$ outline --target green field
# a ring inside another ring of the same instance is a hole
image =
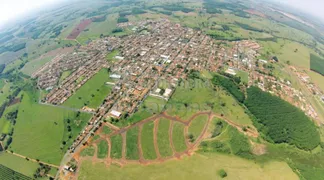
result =
[[[118,135],[111,137],[111,158],[116,159],[120,159],[122,156],[122,137],[121,135]]]
[[[23,92],[24,96],[20,105],[19,105],[17,122],[14,129],[13,142],[9,148],[16,153],[35,159],[39,159],[42,161],[55,164],[59,164],[63,155],[67,149],[73,142],[73,141],[87,122],[91,115],[81,113],[78,115],[74,112],[67,110],[50,106],[41,105],[37,104],[37,95],[30,92]],[[59,149],[63,147],[63,151]],[[66,146],[63,146],[64,142]],[[51,116],[47,115],[51,114]]]
[[[106,58],[108,62],[113,62],[115,59],[115,55],[116,57],[119,53],[119,51],[117,50],[113,50],[113,51],[107,54]]]
[[[90,157],[94,156],[95,150],[93,146],[90,146],[86,148],[81,151],[80,155],[84,157],[88,156],[92,156]],[[99,150],[102,152],[105,147],[102,147],[102,150]],[[99,157],[99,152],[98,155]]]
[[[174,147],[177,152],[182,152],[186,150],[187,148],[185,141],[184,129],[184,125],[178,122],[175,122],[173,126],[172,138]]]
[[[241,179],[258,180],[262,177],[268,179],[283,179],[296,180],[300,178],[293,172],[285,162],[274,161],[261,165],[255,163],[235,156],[218,154],[207,153],[205,154],[196,154],[190,157],[186,157],[180,161],[168,161],[161,164],[157,164],[144,166],[132,165],[128,165],[121,168],[113,165],[108,168],[103,164],[98,163],[94,165],[91,161],[84,161],[80,168],[80,174],[79,178],[81,179],[85,178],[90,179],[104,180],[108,177],[118,180],[119,179],[149,179],[162,180],[166,179],[175,180],[186,180],[209,179],[217,179],[217,174],[218,170],[223,169],[227,172],[228,176],[226,179]],[[131,176],[125,177],[125,174],[131,174]]]
[[[126,138],[127,139],[126,144],[126,158],[129,159],[133,160],[137,160],[139,159],[138,142],[138,127],[134,127],[127,131]]]
[[[70,71],[64,71],[61,76],[59,80],[59,83],[61,83],[70,75],[71,75],[72,72]]]
[[[82,108],[83,106],[87,106],[91,108],[96,108],[100,106],[104,99],[109,94],[111,90],[111,86],[104,84],[110,80],[109,75],[107,71],[107,69],[102,69],[94,76],[84,84],[81,88],[77,90],[75,94],[73,95],[66,101],[62,104],[65,106],[76,108]]]
[[[39,167],[38,163],[35,163],[27,160],[20,157],[18,157],[9,153],[3,152],[1,152],[0,155],[0,164],[1,164],[15,171],[25,175],[29,177],[33,177],[33,175],[38,167]]]
[[[103,126],[102,131],[103,134],[107,135],[111,133],[113,131],[107,126]]]
[[[208,115],[199,115],[201,116],[197,116],[191,123],[189,127],[188,132],[189,134],[193,135],[194,140],[199,137],[202,132],[202,131],[204,128],[208,120]]]
[[[163,119],[160,119],[158,128],[157,137],[157,141],[159,149],[159,151],[162,157],[168,157],[172,155],[173,153],[170,143],[169,138],[169,134],[170,120],[165,119],[161,118]]]
[[[98,143],[97,148],[97,157],[101,159],[106,158],[108,155],[108,144],[106,140],[102,140]]]
[[[144,101],[137,111],[129,118],[124,121],[120,121],[120,123],[116,125],[121,126],[125,126],[138,122],[147,118],[155,114],[157,114],[161,112],[166,103],[166,101],[165,100],[150,96],[148,96]]]
[[[51,58],[53,57],[48,57],[41,59],[37,59],[29,62],[23,67],[21,71],[25,74],[30,76],[31,75],[35,72],[45,64],[53,59]]]
[[[154,127],[154,123],[152,120],[151,122],[144,124],[143,127],[141,136],[141,140],[142,144],[141,144],[143,152],[143,155],[145,159],[156,159],[156,154],[154,146],[153,133]]]
[[[30,180],[33,179],[29,177],[24,175],[9,168],[0,164],[0,179],[8,180],[11,179],[17,179],[26,180]]]
[[[12,105],[8,107],[6,107],[5,111],[3,113],[2,117],[0,119],[0,133],[9,134],[13,126],[12,122],[11,121],[6,118],[8,117],[6,117],[8,113],[16,111],[19,107],[19,104],[14,104],[16,105]]]
[[[324,76],[324,59],[317,56],[318,55],[312,54],[310,56],[310,66],[311,70],[312,70]]]

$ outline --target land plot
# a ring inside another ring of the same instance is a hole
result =
[[[129,159],[133,160],[137,160],[139,159],[138,142],[138,127],[134,127],[127,131],[126,138],[127,141],[126,146],[126,158]]]
[[[208,115],[199,115],[201,116],[197,116],[191,123],[189,127],[189,134],[193,136],[192,142],[193,141],[199,137],[205,126],[208,120]]]
[[[184,125],[178,122],[175,122],[173,126],[172,138],[175,149],[178,152],[182,152],[186,150],[187,148],[185,141],[184,129]]]
[[[172,155],[173,153],[169,139],[169,132],[170,124],[170,120],[161,118],[159,121],[159,123],[157,135],[157,140],[159,151],[162,157],[168,157]]]
[[[152,120],[151,122],[144,124],[143,127],[141,136],[143,155],[145,159],[155,159],[157,158],[154,146],[154,123]]]
[[[81,21],[80,24],[77,25],[68,36],[67,39],[76,39],[79,35],[86,27],[92,23],[92,20],[90,19],[85,19]]]
[[[120,159],[122,156],[122,147],[123,143],[122,141],[122,137],[121,135],[117,135],[112,137],[111,138],[111,158],[116,159]]]
[[[98,151],[97,156],[98,158],[102,159],[107,157],[108,155],[108,144],[106,140],[101,140],[98,144],[97,153]]]

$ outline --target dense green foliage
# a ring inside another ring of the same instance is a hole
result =
[[[241,22],[235,22],[235,24],[246,30],[248,30],[258,32],[264,32],[264,30],[253,27],[247,24],[239,23]]]
[[[222,178],[228,177],[227,176],[227,174],[225,170],[223,169],[222,169],[218,171],[219,176]]]
[[[123,32],[123,29],[121,28],[116,28],[112,30],[112,34],[113,33]]]
[[[6,46],[0,47],[0,54],[7,51],[14,52],[16,52],[25,48],[26,47],[26,43],[19,43],[21,44],[17,44]]]
[[[245,135],[241,133],[236,129],[230,126],[229,125],[229,129],[230,139],[229,144],[231,148],[232,153],[235,155],[240,156],[245,158],[250,159],[253,157],[251,153],[250,152],[250,142],[249,144],[248,139]]]
[[[315,72],[319,73],[324,76],[324,58],[321,58],[316,55],[312,54],[310,54],[310,66],[311,70],[315,71]]]
[[[0,164],[0,179],[7,180],[5,179],[10,180],[31,180],[32,178],[26,176],[11,169],[4,166]]]
[[[103,16],[92,18],[92,22],[104,22],[107,18],[105,15]]]
[[[245,97],[243,92],[242,92],[237,84],[232,80],[226,77],[219,75],[214,75],[212,82],[216,85],[222,86],[223,87],[228,91],[240,102],[244,102]]]
[[[193,12],[195,10],[193,9],[187,8],[180,5],[168,5],[164,6],[159,6],[165,10],[170,11],[181,11],[185,13]]]
[[[292,144],[299,148],[307,150],[311,150],[318,146],[320,141],[319,133],[318,133],[314,124],[302,111],[285,101],[276,96],[272,96],[270,93],[264,92],[260,89],[256,87],[250,87],[247,91],[248,98],[246,99],[245,104],[253,115],[257,118],[256,127],[274,142],[277,143],[287,143]]]
[[[129,18],[124,17],[120,17],[117,19],[117,23],[122,23],[130,21],[127,19]]]

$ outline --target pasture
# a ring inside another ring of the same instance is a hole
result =
[[[98,143],[97,152],[97,157],[101,159],[106,158],[108,154],[108,144],[106,140],[102,140]]]
[[[63,106],[71,107],[76,108],[81,108],[85,106],[92,108],[96,108],[100,106],[104,99],[109,94],[111,90],[111,86],[104,84],[109,81],[110,81],[109,75],[107,71],[107,69],[101,69],[100,71],[89,80],[71,96],[68,100],[63,103]]]
[[[185,142],[184,125],[178,122],[175,122],[173,126],[172,139],[176,152],[182,152],[186,150],[187,148],[187,146]]]
[[[53,57],[47,57],[39,59],[37,59],[29,62],[21,69],[21,73],[22,72],[25,74],[30,76],[31,75],[48,62],[52,60]]]
[[[199,115],[201,116],[197,116],[191,123],[189,127],[189,131],[188,133],[193,136],[194,139],[193,140],[197,138],[198,138],[205,126],[207,122],[208,118],[208,116],[206,115]]]
[[[79,179],[85,178],[101,180],[105,180],[108,176],[113,179],[125,179],[125,173],[133,175],[127,179],[150,179],[161,180],[165,179],[176,180],[212,179],[216,177],[218,170],[223,169],[227,172],[228,176],[225,179],[244,179],[257,180],[261,177],[268,177],[268,179],[287,179],[296,180],[300,178],[293,172],[285,162],[281,162],[275,161],[260,165],[248,160],[243,159],[235,156],[211,153],[198,153],[190,157],[186,157],[180,161],[176,160],[167,161],[161,164],[156,164],[144,166],[132,165],[127,165],[122,168],[114,165],[107,168],[104,164],[100,163],[94,164],[90,161],[84,161],[80,168],[80,172]]]
[[[311,54],[310,57],[310,69],[324,76],[324,59],[318,56],[319,55]]]
[[[116,159],[120,159],[122,156],[122,137],[121,135],[118,135],[111,137],[111,158]]]
[[[64,153],[67,148],[87,122],[90,116],[82,113],[78,116],[77,113],[64,109],[37,104],[37,95],[31,92],[23,92],[24,96],[18,110],[17,122],[15,126],[15,131],[13,137],[13,141],[9,149],[19,154],[35,159],[54,164],[59,164]],[[70,123],[66,122],[70,119]],[[51,114],[51,116],[47,115]]]

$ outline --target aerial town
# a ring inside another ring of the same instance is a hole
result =
[[[82,108],[95,114],[70,148],[70,154],[78,150],[91,136],[99,127],[103,120],[114,118],[128,117],[134,113],[149,94],[167,100],[175,90],[179,80],[187,77],[189,70],[207,70],[211,72],[217,72],[221,71],[235,76],[239,70],[248,73],[248,81],[246,86],[256,85],[262,89],[283,98],[298,107],[314,120],[318,119],[317,113],[300,90],[293,88],[289,81],[269,75],[269,70],[263,64],[277,63],[278,59],[264,60],[258,59],[259,55],[258,51],[262,48],[258,43],[250,40],[231,42],[230,48],[214,40],[202,32],[173,23],[166,19],[156,20],[147,20],[136,23],[120,23],[118,27],[126,27],[131,26],[134,34],[122,37],[105,37],[80,47],[73,53],[59,55],[52,61],[46,64],[32,75],[38,78],[38,87],[50,91],[42,101],[44,103],[59,105],[63,103],[102,68],[107,68],[113,81],[108,83],[113,86],[112,92],[107,95],[101,106],[97,109]],[[303,74],[295,68],[291,68],[312,93],[324,101],[324,94]],[[167,80],[171,86],[161,93],[157,83],[163,80]],[[58,83],[60,75],[64,70],[73,70],[74,72],[62,82]],[[107,61],[105,56],[112,51],[119,51],[112,61]]]

